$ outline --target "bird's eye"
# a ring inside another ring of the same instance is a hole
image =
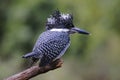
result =
[[[70,27],[74,27],[73,24],[69,24]]]
[[[66,23],[65,25],[67,28],[71,28],[74,27],[73,24]]]

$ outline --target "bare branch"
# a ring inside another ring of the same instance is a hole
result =
[[[61,67],[63,62],[61,59],[59,59],[53,62],[49,65],[42,67],[36,66],[32,66],[32,67],[25,70],[19,73],[9,77],[6,79],[4,80],[29,80],[31,78],[43,73],[45,73],[51,70],[53,70]]]

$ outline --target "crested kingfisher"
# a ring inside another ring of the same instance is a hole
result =
[[[57,11],[54,11],[52,15],[51,14],[49,18],[47,18],[46,26],[46,30],[42,33],[41,34],[36,42],[32,51],[32,52],[28,53],[22,57],[25,58],[30,58],[34,61],[33,62],[40,60],[39,66],[42,67],[40,66],[45,66],[49,64],[53,61],[57,60],[57,59],[61,58],[61,57],[65,52],[68,48],[70,44],[70,34],[77,33],[81,34],[85,34],[87,35],[90,33],[86,31],[78,28],[74,26],[73,21],[73,16],[70,14],[64,14],[59,11],[60,10],[55,10]]]

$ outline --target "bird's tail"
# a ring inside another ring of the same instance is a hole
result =
[[[36,54],[33,52],[29,52],[31,53],[28,53],[22,56],[22,58],[29,58],[34,56]]]

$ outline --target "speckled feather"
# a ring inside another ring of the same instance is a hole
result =
[[[69,34],[68,32],[60,32],[52,31],[48,30],[48,31],[43,32],[38,39],[34,47],[31,56],[29,53],[28,55],[26,54],[27,57],[33,57],[31,58],[41,59],[40,66],[43,66],[50,63],[52,61],[59,58],[64,54],[66,50],[69,46],[70,43],[68,42],[70,41]]]

